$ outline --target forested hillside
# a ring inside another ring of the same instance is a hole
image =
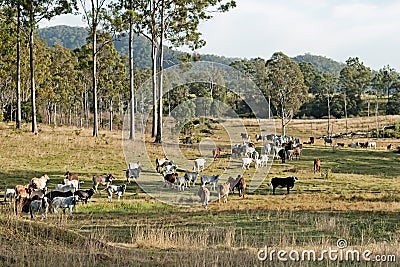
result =
[[[333,73],[337,75],[339,74],[342,69],[345,65],[344,63],[341,63],[328,58],[323,56],[314,55],[307,53],[305,54],[296,56],[291,59],[298,63],[305,62],[311,63],[315,69],[316,70],[322,72],[326,72]]]
[[[57,43],[67,48],[72,49],[78,48],[87,43],[88,34],[87,29],[80,27],[61,26],[57,26],[39,29],[39,37],[46,40],[48,45],[52,46]],[[335,73],[333,74],[339,75],[340,70],[346,65],[323,56],[312,55],[308,53],[304,55],[299,55],[292,58],[296,63],[307,62],[312,64],[317,71]],[[136,36],[134,43],[134,60],[137,67],[142,69],[151,66],[150,49],[150,42],[145,38],[141,36]],[[182,52],[166,48],[165,53],[165,66],[170,66],[178,63],[182,55]],[[206,54],[202,54],[200,60],[216,62],[228,65],[239,58],[229,58],[221,56]],[[115,47],[121,54],[126,55],[128,54],[128,38],[125,36],[114,42]]]
[[[39,37],[44,39],[50,47],[56,43],[72,50],[83,46],[87,41],[88,34],[87,29],[80,27],[73,27],[61,25],[52,27],[42,28],[39,31]],[[134,40],[134,58],[135,66],[141,69],[151,66],[151,48],[150,43],[144,36],[136,36]],[[179,63],[184,53],[176,50],[170,49],[166,46],[164,53],[164,66],[167,67]],[[236,59],[213,55],[206,54],[201,56],[200,60],[216,62],[228,65]],[[117,51],[126,56],[128,55],[128,36],[123,36],[118,40],[114,41],[114,44]]]

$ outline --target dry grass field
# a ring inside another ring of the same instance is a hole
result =
[[[400,146],[400,139],[340,139],[346,144],[355,141],[377,141],[378,149],[361,149],[325,147],[322,140],[317,139],[315,145],[304,145],[303,154],[300,160],[289,161],[283,164],[275,160],[266,180],[254,193],[247,194],[243,200],[236,194],[229,196],[228,203],[211,202],[207,210],[200,206],[183,207],[167,205],[151,197],[135,184],[128,184],[126,193],[119,202],[108,203],[105,191],[98,193],[84,206],[80,202],[72,216],[51,213],[46,220],[39,216],[31,221],[29,214],[14,216],[11,205],[2,201],[0,208],[0,266],[251,266],[377,266],[378,262],[330,261],[278,261],[275,253],[273,262],[258,260],[258,251],[266,246],[271,250],[314,250],[318,253],[331,247],[337,249],[336,241],[341,238],[347,240],[349,248],[362,251],[369,250],[375,255],[396,256],[396,262],[378,263],[384,266],[400,266],[400,154],[387,150],[386,146],[390,143],[395,147]],[[126,164],[122,148],[122,132],[101,131],[99,138],[92,138],[90,129],[41,126],[39,136],[34,136],[29,131],[29,125],[24,125],[23,131],[16,131],[14,125],[0,122],[0,190],[19,184],[26,184],[33,177],[46,173],[50,177],[48,188],[54,188],[54,184],[60,183],[66,171],[77,172],[83,182],[82,189],[91,188],[91,177],[95,174],[112,173],[116,178],[113,184],[124,184]],[[326,131],[326,120],[293,120],[287,129],[287,133],[307,141],[310,136],[321,137]],[[212,138],[223,147],[223,157],[213,162],[204,173],[211,174],[220,172],[225,168],[229,156],[223,128],[213,124],[214,135],[202,134],[199,138]],[[277,195],[272,195],[272,189],[268,184],[271,177],[286,177],[294,174],[299,180],[288,196],[284,189],[277,189]],[[353,118],[348,120],[348,128],[354,131],[367,131],[376,127],[375,118]],[[198,147],[194,146],[182,146],[182,153],[191,160],[201,155]],[[152,157],[162,156],[161,146],[148,142],[145,147]],[[379,117],[380,127],[400,122],[400,116]],[[345,132],[344,120],[333,120],[333,133]],[[322,173],[313,173],[313,160],[317,156],[322,162]],[[255,122],[249,119],[244,122],[253,137],[256,132]],[[160,178],[160,190],[169,194],[180,194],[176,189],[164,188]],[[216,193],[212,191],[211,198],[216,201]],[[254,167],[244,175],[250,177]],[[197,190],[191,189],[194,199]]]

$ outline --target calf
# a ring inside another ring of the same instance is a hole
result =
[[[16,197],[16,193],[15,189],[10,188],[6,188],[5,190],[4,197],[4,202],[6,202],[8,198],[10,203],[14,201],[12,200]]]
[[[367,142],[367,146],[370,148],[372,148],[376,149],[377,145],[376,142]]]
[[[346,145],[343,143],[337,143],[336,145],[339,147],[344,147]]]
[[[293,160],[294,155],[295,156],[297,161],[297,159],[300,159],[301,154],[302,150],[298,147],[294,147],[296,148],[293,148],[293,150],[290,150],[289,159],[292,160]]]
[[[178,174],[176,173],[169,173],[163,172],[164,182],[164,186],[165,188],[168,183],[172,188],[175,183],[176,179],[178,178]]]
[[[198,191],[198,195],[200,198],[200,200],[202,204],[206,209],[210,200],[210,192],[207,188],[202,186],[203,187],[200,187]]]
[[[122,195],[125,194],[126,189],[126,185],[124,184],[119,186],[114,185],[110,185],[105,189],[103,189],[107,191],[107,194],[108,202],[111,202],[112,200],[112,195],[114,194],[118,196],[118,201],[119,201]]]
[[[142,167],[141,169],[140,165],[138,161],[137,165],[133,166],[132,164],[132,167],[130,162],[129,167],[126,171],[126,177],[127,181],[130,185],[131,181],[130,180],[132,177],[135,182],[136,182],[139,177],[141,170],[142,172]]]
[[[222,196],[223,198],[223,202],[226,203],[228,199],[228,195],[230,191],[230,183],[228,182],[225,183],[220,185],[218,185],[218,201],[219,203]]]
[[[191,172],[187,171],[184,176],[186,182],[189,188],[190,187],[191,182],[194,187],[195,185],[195,183],[197,179],[199,172]]]
[[[201,186],[204,187],[205,187],[206,184],[209,184],[213,186],[214,192],[216,189],[216,185],[218,182],[220,177],[219,175],[209,176],[204,175],[202,176],[201,177]]]
[[[52,201],[54,198],[59,197],[65,198],[68,197],[72,196],[75,194],[71,191],[64,192],[58,191],[54,191],[50,192],[46,194],[45,195],[46,198],[50,201]]]
[[[29,185],[16,185],[15,188],[15,213],[17,216],[19,210],[26,212],[29,212],[29,207],[30,201],[29,197],[31,190],[29,187]]]
[[[87,204],[87,201],[95,194],[95,190],[92,188],[91,188],[87,190],[77,190],[74,195],[78,196],[79,200],[80,200],[84,203]]]
[[[51,203],[53,210],[54,213],[58,213],[58,209],[60,208],[63,209],[63,213],[65,214],[65,210],[68,209],[69,211],[69,215],[72,215],[72,211],[75,206],[76,206],[78,198],[78,196],[71,196],[67,197],[55,197],[52,201]]]
[[[29,209],[31,217],[31,219],[34,219],[34,214],[37,213],[42,213],[46,219],[47,217],[47,216],[49,205],[48,201],[46,197],[41,198],[43,199],[37,200],[32,200],[30,203]]]
[[[180,176],[182,177],[177,177],[176,182],[177,186],[179,191],[183,191],[185,190],[186,180],[184,176]]]
[[[242,158],[242,168],[245,169],[249,169],[250,165],[253,161],[253,159],[251,158]]]
[[[316,159],[314,159],[314,173],[318,171],[319,172],[320,172],[321,162],[322,161],[318,158]]]
[[[124,184],[120,186],[110,185],[105,189],[107,191],[108,197],[108,201],[111,202],[112,200],[112,194],[116,194],[118,197],[118,201],[120,201],[120,197],[125,193],[126,189],[126,185]]]
[[[273,195],[275,195],[275,191],[276,187],[285,187],[287,188],[287,192],[289,195],[289,190],[293,188],[294,186],[295,181],[298,180],[295,176],[289,176],[291,177],[282,178],[278,178],[276,177],[271,179],[271,184],[273,188]]]
[[[243,176],[239,175],[238,176],[235,180],[233,177],[229,177],[228,181],[230,184],[230,189],[234,194],[234,189],[237,188],[239,193],[239,197],[243,197],[244,198],[246,186],[246,182]]]
[[[213,151],[213,158],[216,159],[217,157],[220,158],[222,150],[221,152],[221,148],[217,147],[219,148],[213,149],[212,153]]]
[[[194,171],[198,171],[199,172],[204,170],[204,168],[206,160],[204,158],[200,158],[195,160],[194,161],[194,165],[193,169]]]
[[[111,181],[115,178],[111,175],[113,174],[109,174],[107,175],[97,175],[93,176],[92,180],[93,182],[93,187],[96,192],[98,191],[98,185],[100,184],[106,187],[106,188],[113,182]]]

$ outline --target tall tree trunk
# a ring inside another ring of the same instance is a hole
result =
[[[285,135],[285,123],[284,108],[282,104],[281,107],[281,121],[282,133],[282,137],[286,136]]]
[[[32,132],[37,135],[38,133],[36,117],[36,95],[35,80],[34,59],[34,34],[33,23],[34,17],[33,19],[33,14],[31,13],[30,21],[31,25],[30,24],[29,39],[30,59],[30,64],[31,94],[31,99],[32,111],[31,115],[32,121]],[[33,2],[31,2],[31,7],[33,11]]]
[[[134,107],[135,109],[134,85],[134,74],[133,67],[134,69],[133,54],[133,19],[134,18],[130,17],[129,26],[129,67],[130,89],[130,134],[129,139],[134,141],[135,137],[135,112]],[[133,10],[133,0],[130,0],[129,4],[130,6],[130,10]]]
[[[160,30],[160,36],[158,56],[158,106],[157,131],[155,141],[155,143],[161,143],[162,141],[162,116],[163,106],[162,104],[163,98],[163,52],[164,28],[165,27],[164,20],[164,0],[161,0],[161,11],[160,23],[161,21]]]
[[[53,120],[54,120],[53,122],[55,128],[57,125],[57,105],[55,102],[53,105],[54,115]]]
[[[112,131],[113,131],[113,98],[111,98],[110,101],[109,106],[110,104],[109,111],[109,130]]]
[[[152,46],[152,53],[151,57],[152,61],[152,79],[153,99],[153,110],[152,133],[152,137],[155,137],[157,133],[157,47],[155,43],[153,43]]]
[[[97,92],[97,28],[96,23],[93,18],[92,26],[93,25],[92,33],[93,41],[92,53],[93,65],[92,75],[93,87],[93,102],[94,110],[93,135],[94,137],[98,137],[98,127],[99,129],[98,122],[98,113]]]
[[[16,65],[17,63],[16,70],[16,99],[17,103],[16,118],[16,127],[17,129],[21,129],[21,120],[22,122],[21,115],[21,62],[20,55],[21,51],[20,46],[20,36],[21,30],[20,32],[21,22],[20,14],[21,12],[21,8],[19,4],[17,4],[17,42],[16,47],[17,51],[17,56],[16,61],[17,59]]]

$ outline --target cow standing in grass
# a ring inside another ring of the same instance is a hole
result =
[[[278,187],[282,187],[282,188],[286,187],[287,189],[287,194],[289,194],[290,188],[291,190],[294,186],[295,181],[298,180],[297,177],[293,176],[289,176],[291,177],[282,178],[278,178],[276,177],[271,179],[271,181],[270,185],[272,185],[273,189],[273,195],[275,195],[275,189]]]
[[[316,159],[314,159],[314,173],[318,171],[319,172],[320,172],[321,162],[322,161],[318,158]]]

